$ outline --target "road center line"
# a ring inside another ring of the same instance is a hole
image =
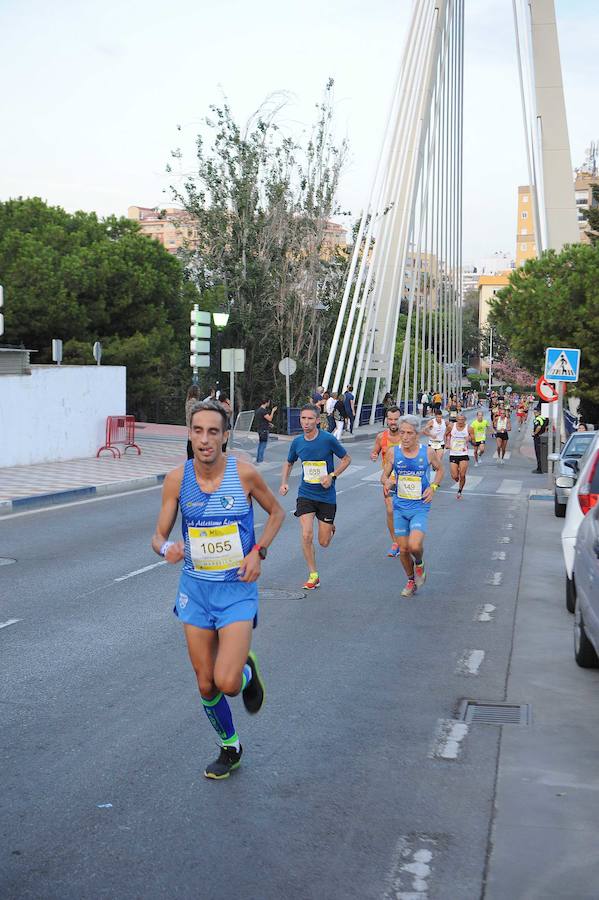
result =
[[[497,608],[492,604],[484,604],[478,608],[475,617],[475,621],[484,622],[492,621],[494,617],[492,614]]]
[[[13,625],[17,623],[22,620],[16,619],[10,619],[2,623],[0,623],[0,629],[3,628]]]
[[[114,579],[114,582],[120,582],[128,579],[151,570],[157,567],[167,564],[167,560],[162,560],[158,562],[144,567]]]
[[[461,743],[468,733],[468,724],[454,720],[440,719],[438,721],[437,730],[429,756],[436,758],[451,760],[457,759],[461,748]]]

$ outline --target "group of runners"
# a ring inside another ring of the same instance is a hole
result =
[[[151,547],[170,564],[183,563],[174,610],[184,628],[189,657],[195,673],[202,706],[220,741],[219,757],[207,765],[203,774],[210,779],[224,779],[240,765],[242,750],[228,699],[241,693],[246,712],[256,714],[263,706],[265,690],[256,655],[251,649],[252,630],[258,622],[258,580],[264,559],[285,518],[284,510],[255,467],[226,450],[229,424],[226,411],[217,401],[209,400],[195,404],[190,410],[189,429],[192,457],[165,477],[160,511]],[[377,434],[370,458],[382,461],[381,481],[391,544],[388,556],[399,557],[408,580],[401,595],[410,598],[425,581],[424,543],[431,503],[444,477],[443,452],[449,450],[450,477],[458,484],[457,499],[462,500],[471,449],[477,466],[481,461],[490,424],[480,409],[470,425],[456,402],[450,402],[446,422],[439,407],[423,427],[421,417],[402,415],[397,407],[387,408],[387,428]],[[311,591],[321,586],[314,548],[314,524],[320,548],[329,547],[335,533],[336,481],[352,462],[346,449],[333,434],[320,429],[320,409],[309,403],[300,412],[301,434],[293,439],[282,471],[279,495],[288,495],[291,470],[298,461],[301,467],[295,514],[300,524],[302,547],[308,570],[304,588]],[[492,424],[497,439],[499,461],[502,465],[511,426],[509,410],[498,404],[492,411]],[[259,540],[255,538],[253,506],[254,500],[268,515]],[[182,540],[169,540],[179,511],[182,524]]]

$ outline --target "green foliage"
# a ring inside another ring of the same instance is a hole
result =
[[[585,232],[593,245],[599,242],[599,185],[591,184],[592,194],[592,206],[586,209],[584,208],[580,210],[587,222],[590,228]]]
[[[213,136],[209,146],[198,136],[193,176],[184,176],[181,186],[172,188],[175,196],[197,223],[198,243],[182,253],[186,269],[202,294],[221,294],[230,317],[222,338],[222,347],[240,346],[246,350],[246,374],[236,380],[241,394],[236,401],[249,409],[267,396],[284,396],[284,378],[278,373],[277,362],[286,355],[298,360],[298,369],[291,382],[295,401],[305,396],[315,381],[319,323],[321,336],[321,372],[337,316],[348,254],[342,250],[331,255],[325,248],[325,225],[335,210],[335,194],[346,147],[336,147],[332,137],[332,82],[328,83],[313,131],[303,147],[282,133],[276,121],[283,104],[275,98],[264,105],[243,129],[238,125],[229,106],[211,107],[211,117],[205,121]],[[182,153],[174,150],[173,157],[180,161]]]
[[[500,292],[491,304],[490,321],[509,348],[513,357],[531,372],[540,374],[543,370],[546,346],[580,347],[582,352],[580,380],[575,387],[575,392],[586,404],[599,405],[599,381],[596,376],[599,369],[599,245],[568,245],[560,254],[550,250],[537,260],[529,260],[524,267],[516,270],[510,275],[510,284]]]
[[[72,215],[57,207],[48,207],[39,197],[0,202],[0,269],[5,290],[5,341],[38,350],[35,361],[44,363],[51,359],[51,338],[64,339],[64,363],[92,364],[92,342],[100,340],[103,346],[103,363],[127,366],[128,411],[142,416],[151,402],[177,383],[179,393],[188,379],[188,311],[198,292],[185,278],[180,263],[158,243],[140,234],[136,222],[112,217],[99,221],[95,214],[79,212]]]

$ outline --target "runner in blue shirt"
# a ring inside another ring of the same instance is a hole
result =
[[[399,544],[401,561],[409,581],[401,592],[401,596],[411,596],[416,593],[417,587],[424,584],[426,575],[423,558],[423,544],[432,499],[442,480],[444,471],[436,451],[419,443],[420,418],[412,415],[404,415],[399,420],[399,432],[400,446],[390,447],[386,452],[383,474],[381,478],[385,496],[390,496],[392,487],[391,474],[395,473],[395,491],[393,499],[395,541]],[[435,479],[431,484],[428,477],[430,466],[435,470]]]
[[[212,779],[226,778],[240,763],[242,751],[227,697],[241,693],[246,710],[252,714],[259,712],[264,700],[264,689],[255,654],[250,650],[252,630],[256,622],[258,603],[257,581],[267,550],[284,520],[284,511],[255,467],[222,452],[228,437],[228,413],[216,400],[194,404],[190,412],[189,436],[194,456],[166,475],[161,508],[152,542],[153,549],[171,564],[183,563],[174,611],[183,624],[190,660],[196,675],[203,708],[210,723],[220,737],[221,749],[218,759],[206,766],[204,775]],[[257,544],[254,534],[253,503],[254,499],[269,516]],[[180,508],[183,539],[175,542],[168,540]]]
[[[302,534],[302,546],[310,575],[304,585],[304,589],[313,590],[321,585],[316,567],[313,534],[314,517],[318,520],[318,540],[321,547],[328,547],[335,531],[336,496],[335,485],[336,478],[349,466],[351,459],[344,447],[332,434],[317,429],[321,411],[314,405],[308,404],[301,408],[300,419],[303,435],[297,436],[290,445],[287,462],[283,466],[281,485],[278,493],[284,496],[288,493],[288,478],[296,460],[301,460],[302,472],[296,506],[295,516],[299,518]],[[341,460],[335,469],[334,455]]]

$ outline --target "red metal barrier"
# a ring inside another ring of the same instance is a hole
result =
[[[139,456],[141,453],[141,449],[135,442],[135,418],[131,415],[123,416],[108,416],[106,422],[106,441],[104,445],[97,450],[97,459],[103,450],[109,450],[113,453],[113,458],[121,458],[121,453],[116,444],[125,444],[124,453],[130,447],[135,448]]]

